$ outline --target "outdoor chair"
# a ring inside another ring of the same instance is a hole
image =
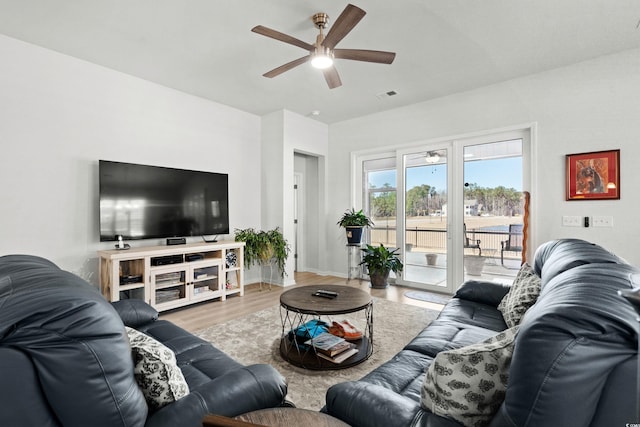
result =
[[[510,224],[509,227],[509,236],[507,240],[501,241],[501,263],[504,267],[504,251],[518,252],[522,252],[523,248],[523,224]]]
[[[467,235],[466,223],[465,225],[463,222],[463,242],[464,248],[477,249],[479,250],[478,256],[482,255],[482,251],[480,246],[481,240],[479,239],[470,239]],[[474,242],[476,243],[471,243]]]

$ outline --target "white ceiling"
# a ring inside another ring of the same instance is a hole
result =
[[[317,33],[310,18],[316,12],[328,12],[332,23],[349,2],[334,0],[73,0],[0,0],[0,33],[185,92],[260,115],[284,109],[308,116],[314,110],[321,111],[316,120],[331,123],[464,91],[621,51],[640,47],[640,0],[352,0],[368,14],[337,47],[394,51],[398,55],[391,66],[338,59],[336,65],[344,86],[329,90],[321,73],[305,64],[272,79],[262,78],[263,73],[306,54],[304,50],[251,32],[251,28],[259,24],[283,32],[313,44]],[[398,95],[380,99],[377,94],[395,90]]]

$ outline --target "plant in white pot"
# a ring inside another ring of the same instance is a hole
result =
[[[347,238],[349,244],[361,244],[362,232],[364,227],[370,226],[374,225],[370,218],[364,214],[362,210],[357,211],[353,208],[345,212],[337,223],[341,227],[345,227]]]
[[[388,285],[388,278],[391,271],[398,273],[403,270],[403,264],[397,254],[399,249],[390,250],[381,244],[376,247],[367,244],[366,247],[361,249],[363,253],[363,258],[360,265],[366,265],[372,288],[386,288]]]

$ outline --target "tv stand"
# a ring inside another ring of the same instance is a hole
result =
[[[221,241],[214,243],[192,243],[174,246],[159,246],[132,248],[126,251],[114,250],[98,251],[100,262],[100,285],[103,296],[110,301],[133,298],[143,300],[159,311],[163,311],[218,298],[223,301],[230,295],[244,295],[244,242]]]

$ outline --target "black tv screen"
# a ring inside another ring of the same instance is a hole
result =
[[[120,234],[125,240],[138,239],[216,235],[229,233],[228,198],[228,174],[205,172],[99,160],[99,193],[100,241],[115,241]]]

